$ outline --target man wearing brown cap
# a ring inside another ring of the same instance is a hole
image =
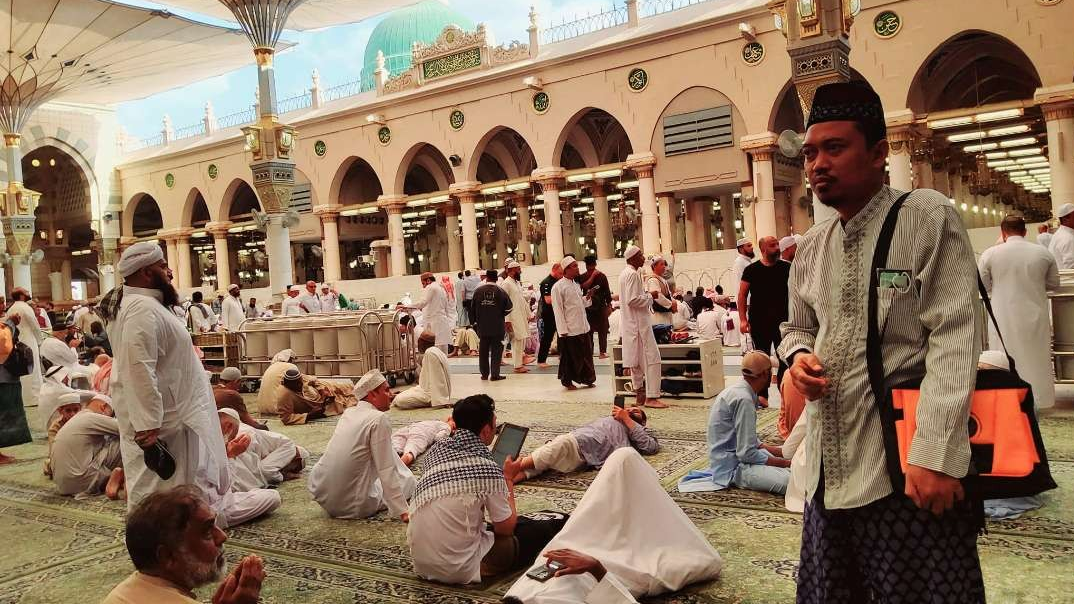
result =
[[[819,201],[837,211],[837,217],[817,225],[806,234],[791,269],[789,319],[783,324],[780,354],[786,361],[795,387],[807,398],[804,482],[806,503],[797,590],[798,603],[917,602],[984,602],[984,589],[975,540],[982,523],[981,502],[966,502],[960,481],[971,465],[968,426],[970,394],[974,387],[980,339],[974,317],[978,305],[974,254],[958,214],[943,194],[922,188],[906,195],[885,185],[885,165],[888,153],[884,112],[879,97],[864,82],[825,85],[816,91],[802,151],[810,184]],[[902,473],[897,450],[885,447],[885,430],[874,394],[912,378],[921,378],[917,426]],[[874,271],[873,260],[881,227],[890,213],[896,221],[888,253]],[[865,334],[872,331],[875,351],[871,381]],[[877,296],[875,317],[869,320],[869,294]]]

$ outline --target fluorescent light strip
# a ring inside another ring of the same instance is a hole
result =
[[[1022,138],[1012,139],[998,142],[999,146],[1003,148],[1017,147],[1020,146],[1036,144],[1037,140],[1036,137],[1026,137]]]
[[[991,143],[985,143],[972,145],[968,145],[963,147],[963,151],[969,153],[974,153],[983,151],[987,151],[995,149],[1001,145],[993,142]]]
[[[1023,115],[1023,108],[1015,108],[1013,109],[1002,110],[980,113],[973,117],[977,123],[982,123],[1017,118]]]

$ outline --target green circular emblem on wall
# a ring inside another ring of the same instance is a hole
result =
[[[386,145],[390,143],[391,139],[391,131],[389,127],[385,126],[381,126],[378,130],[377,135],[379,141],[382,145]]]
[[[749,65],[757,65],[765,58],[765,50],[763,46],[760,42],[754,41],[744,45],[742,51],[742,58],[745,63]]]
[[[167,173],[164,178],[165,184],[168,189],[173,188],[175,184],[175,176],[171,173]]]
[[[314,151],[317,157],[322,157],[326,154],[327,148],[326,143],[322,140],[317,140],[314,144]]]
[[[886,10],[879,13],[874,20],[874,32],[880,37],[886,39],[894,36],[901,31],[902,22],[900,17],[894,11]]]
[[[541,91],[533,95],[532,104],[534,111],[539,114],[546,113],[550,105],[550,96],[545,92]]]
[[[638,68],[633,68],[628,75],[628,86],[632,91],[639,92],[645,89],[648,83],[648,74],[644,69]]]
[[[211,180],[215,180],[219,174],[219,170],[217,164],[209,164],[207,171],[208,175]]]
[[[449,123],[452,129],[456,131],[461,130],[465,123],[465,117],[463,111],[456,109],[450,113],[449,119]]]

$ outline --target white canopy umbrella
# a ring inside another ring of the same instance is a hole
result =
[[[413,4],[417,0],[158,0],[161,4],[224,20],[241,22],[259,20],[286,22],[286,28],[301,31],[359,22],[373,16]]]

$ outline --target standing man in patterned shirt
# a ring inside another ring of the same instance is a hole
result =
[[[884,388],[922,375],[916,430],[909,448],[904,489],[895,490],[887,472],[881,424],[869,378],[866,357],[867,311],[873,253],[882,223],[902,193],[883,184],[888,147],[884,114],[879,97],[865,83],[839,83],[818,88],[810,115],[803,151],[809,182],[822,203],[837,210],[837,216],[810,229],[800,247],[791,271],[789,318],[783,325],[780,353],[790,367],[791,380],[807,399],[808,429],[804,444],[809,461],[803,480],[806,502],[797,595],[798,604],[880,602],[985,602],[976,538],[982,521],[978,503],[966,501],[960,481],[968,472],[970,453],[967,425],[980,339],[975,320],[978,305],[974,255],[960,218],[945,196],[933,190],[916,190],[904,199],[885,266],[908,278],[879,287],[877,321],[881,333]]]

